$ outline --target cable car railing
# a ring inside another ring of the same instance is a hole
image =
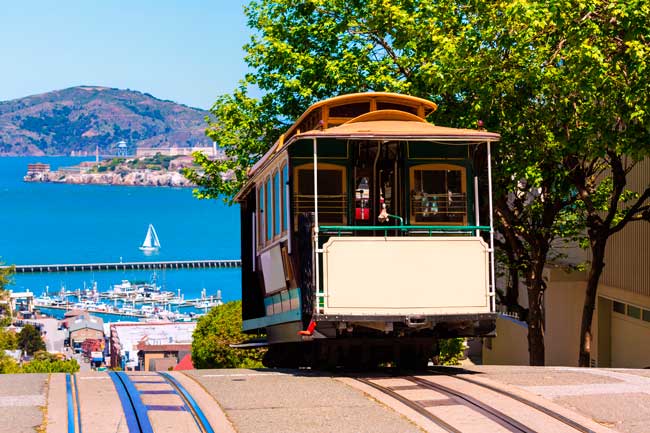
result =
[[[490,226],[469,226],[451,225],[447,226],[439,225],[391,225],[363,226],[323,225],[319,225],[319,232],[329,234],[334,234],[339,236],[356,232],[383,231],[385,236],[388,236],[388,231],[398,231],[409,234],[426,234],[429,236],[440,234],[469,234],[476,231],[483,232],[490,232]]]
[[[318,212],[320,220],[327,223],[346,223],[348,200],[347,194],[328,195],[318,194]],[[300,195],[296,194],[294,197],[294,204],[293,209],[295,215],[314,212],[314,195]]]
[[[440,194],[430,194],[422,193],[412,194],[411,199],[411,216],[416,222],[423,223],[427,223],[462,222],[467,214],[467,198],[465,193],[450,193]]]

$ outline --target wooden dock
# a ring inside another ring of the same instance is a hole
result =
[[[15,265],[14,269],[16,274],[27,273],[55,273],[76,272],[99,271],[152,270],[161,270],[213,268],[236,268],[241,267],[241,260],[189,260],[185,261],[138,262],[95,263],[77,264],[53,264]],[[8,268],[8,266],[2,266],[1,268]]]

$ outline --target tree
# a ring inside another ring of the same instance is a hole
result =
[[[74,373],[79,371],[80,367],[77,361],[74,359],[62,360],[59,356],[43,351],[39,351],[34,353],[34,359],[24,365],[22,368],[22,373]]]
[[[15,360],[8,356],[3,353],[5,352],[0,352],[0,374],[11,374],[20,373],[21,369],[19,365]]]
[[[6,326],[10,324],[12,315],[10,304],[9,293],[6,288],[12,281],[11,277],[15,270],[14,266],[4,267],[4,263],[0,261],[0,326]]]
[[[18,348],[24,351],[26,354],[31,355],[38,351],[42,351],[46,349],[45,343],[42,338],[40,332],[37,328],[30,324],[26,324],[18,334]]]
[[[265,350],[259,349],[247,349],[247,350],[231,348],[230,345],[240,343],[251,337],[242,332],[241,301],[233,301],[214,308],[206,315],[200,318],[193,334],[192,351],[192,362],[198,368],[251,368],[262,367],[261,360]]]
[[[0,352],[7,350],[16,350],[18,347],[18,342],[17,337],[15,332],[5,329],[0,329]]]
[[[404,92],[440,102],[435,121],[451,126],[474,127],[480,118],[488,129],[501,132],[502,140],[494,149],[497,223],[509,268],[515,273],[514,282],[521,275],[527,287],[530,364],[544,364],[543,299],[545,288],[542,273],[554,244],[563,239],[578,239],[586,221],[583,215],[585,194],[575,180],[582,177],[581,168],[599,167],[609,154],[597,145],[603,136],[609,135],[621,155],[644,155],[643,143],[647,143],[646,114],[647,81],[637,74],[644,70],[647,42],[640,37],[647,28],[647,5],[639,0],[622,5],[612,1],[594,0],[588,2],[566,1],[552,3],[507,1],[495,3],[455,1],[416,1],[387,3],[377,0],[350,3],[341,0],[300,2],[260,0],[251,2],[245,11],[255,34],[246,48],[248,65],[253,69],[234,93],[217,99],[207,134],[217,140],[230,159],[223,163],[197,158],[205,173],[192,173],[203,197],[232,196],[246,179],[247,169],[269,148],[289,121],[300,115],[312,102],[338,94],[371,90]],[[616,63],[601,59],[595,45],[631,51],[628,56],[635,64],[637,80],[631,81]],[[623,149],[619,135],[608,133],[619,118],[623,125],[637,124],[640,137]],[[593,32],[598,25],[608,30],[611,20],[620,21],[634,12],[636,29],[630,35],[611,31]],[[500,298],[521,312],[513,287]],[[264,94],[259,100],[249,96],[249,88],[258,87]]]
[[[585,12],[583,22],[568,34],[558,56],[567,63],[567,74],[578,90],[564,95],[575,108],[573,118],[567,118],[566,127],[574,153],[569,162],[571,177],[579,196],[587,229],[588,244],[591,251],[591,261],[586,286],[581,325],[579,348],[579,366],[589,366],[591,357],[592,323],[599,282],[605,265],[605,255],[608,239],[633,222],[650,221],[650,184],[640,186],[640,190],[630,192],[627,188],[630,173],[642,159],[650,157],[650,119],[649,100],[650,84],[647,79],[650,54],[650,4],[644,1],[610,2],[597,2]]]

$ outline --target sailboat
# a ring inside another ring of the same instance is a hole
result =
[[[149,224],[145,239],[144,240],[142,246],[139,247],[140,250],[149,252],[150,251],[157,251],[160,247],[160,242],[157,234],[153,225]]]

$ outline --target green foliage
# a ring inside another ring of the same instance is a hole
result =
[[[22,372],[20,365],[12,358],[4,354],[4,352],[0,352],[0,374],[13,374]]]
[[[12,281],[12,276],[15,270],[15,266],[9,266],[5,268],[0,268],[0,295],[2,295],[6,289],[6,288]],[[4,266],[4,263],[0,261],[0,266]],[[3,300],[2,296],[0,296],[0,300]]]
[[[29,355],[31,355],[38,351],[42,351],[46,349],[45,343],[42,338],[40,332],[37,328],[30,324],[26,324],[18,334],[18,348],[22,350]]]
[[[450,339],[441,339],[439,342],[440,348],[440,352],[438,356],[437,363],[439,365],[459,365],[460,361],[463,357],[465,346],[465,338],[452,338]]]
[[[18,340],[17,336],[15,332],[0,328],[0,352],[7,350],[16,350],[18,347]]]
[[[214,308],[206,315],[200,318],[193,334],[192,351],[192,359],[196,368],[253,368],[262,367],[261,360],[265,350],[259,349],[242,350],[229,347],[230,344],[240,343],[250,338],[247,334],[242,333],[241,301],[234,301]]]
[[[43,351],[39,351],[34,354],[33,360],[21,366],[10,357],[0,353],[0,374],[35,373],[74,373],[79,371],[80,367],[76,360],[72,359],[66,360],[62,360],[59,356]]]
[[[134,169],[146,169],[159,170],[163,169],[167,170],[169,168],[170,162],[176,158],[175,156],[168,156],[158,153],[151,157],[147,157],[127,160],[128,167]]]
[[[35,353],[33,360],[23,365],[21,372],[26,373],[75,373],[81,368],[75,359],[63,360],[57,356],[43,351]]]
[[[4,268],[0,268],[0,328],[3,328],[11,324],[12,310],[11,312],[9,294],[6,288],[12,281],[12,276],[15,270],[15,266],[9,266]],[[4,266],[4,263],[0,261],[0,266]]]

